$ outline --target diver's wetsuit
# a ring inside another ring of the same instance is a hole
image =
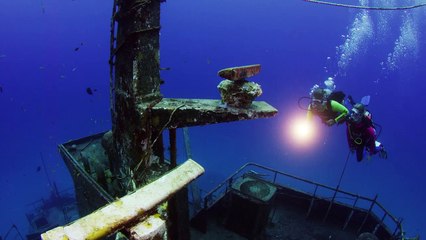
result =
[[[376,132],[372,124],[371,115],[367,114],[367,116],[363,116],[362,120],[358,123],[349,119],[346,120],[347,129],[346,131],[348,144],[351,150],[356,150],[357,161],[362,161],[365,147],[371,155],[376,153],[376,148],[375,144],[376,138]]]
[[[323,123],[327,123],[326,122],[331,119],[334,119],[335,123],[342,123],[345,119],[349,112],[347,108],[341,104],[333,100],[329,100],[326,104],[325,109],[322,111],[316,110],[315,108],[311,108],[311,104],[309,105],[307,115],[307,119],[312,121],[313,115],[315,115],[319,116]]]

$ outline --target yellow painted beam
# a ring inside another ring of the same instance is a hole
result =
[[[80,240],[84,239],[88,240],[97,239],[107,236],[125,227],[130,228],[129,224],[137,222],[138,219],[145,217],[147,212],[154,208],[159,204],[165,201],[179,190],[204,173],[204,168],[194,161],[189,158],[187,161],[170,172],[157,180],[132,193],[121,198],[70,224],[66,226],[61,226],[42,234],[41,236],[43,240]]]

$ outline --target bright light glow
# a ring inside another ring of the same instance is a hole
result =
[[[286,137],[286,142],[291,145],[292,149],[304,149],[311,148],[309,149],[315,148],[315,143],[317,139],[317,130],[315,127],[315,121],[308,121],[305,116],[299,116],[295,116],[291,119],[288,120],[285,132]]]
[[[306,120],[301,120],[303,121],[298,121],[292,124],[294,124],[294,125],[292,129],[292,134],[294,138],[297,142],[305,142],[310,140],[313,136],[313,132],[314,130],[312,124]]]

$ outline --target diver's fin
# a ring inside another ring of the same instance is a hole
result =
[[[361,100],[361,104],[365,105],[363,106],[368,106],[370,101],[370,95],[366,95],[368,96],[364,96]]]
[[[351,95],[348,95],[347,99],[348,97],[348,101],[352,106],[356,104],[356,103],[353,99]]]

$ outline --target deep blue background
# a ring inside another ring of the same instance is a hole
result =
[[[219,98],[217,86],[221,79],[217,75],[218,70],[227,67],[258,63],[262,64],[262,72],[252,80],[262,85],[264,93],[259,99],[269,103],[278,109],[279,113],[275,118],[190,128],[194,159],[207,169],[200,181],[203,189],[209,190],[246,162],[252,161],[332,186],[337,185],[348,152],[344,126],[328,128],[319,124],[318,142],[305,150],[295,149],[288,136],[288,124],[294,116],[306,114],[297,105],[298,98],[307,95],[312,84],[321,84],[327,77],[336,75],[336,86],[358,99],[365,95],[372,95],[370,108],[375,120],[383,127],[380,137],[390,156],[387,160],[376,158],[358,163],[351,157],[341,184],[343,189],[371,197],[378,193],[380,202],[396,216],[404,218],[405,229],[410,235],[419,234],[425,236],[426,191],[424,187],[426,131],[426,115],[423,108],[426,73],[425,23],[426,7],[406,12],[366,13],[371,22],[370,37],[362,38],[362,33],[368,27],[357,29],[350,35],[354,20],[362,11],[317,5],[298,0],[243,1],[239,0],[181,0],[162,3],[161,65],[172,69],[161,73],[165,82],[161,92],[167,97],[196,98]],[[57,151],[57,144],[110,129],[108,60],[109,54],[109,30],[112,1],[86,0],[0,1],[0,85],[4,91],[0,93],[0,155],[1,163],[0,186],[0,234],[4,234],[12,223],[16,223],[25,233],[27,226],[24,214],[27,204],[48,195],[49,187],[44,169],[36,171],[42,165],[40,152],[45,160],[48,175],[62,190],[73,186],[72,180]],[[341,52],[337,50],[345,41],[348,36],[352,39],[348,47],[355,50],[346,68],[338,67]],[[397,46],[405,45],[391,70],[387,63],[388,54],[393,54],[396,40],[402,35],[403,39]],[[87,86],[97,90],[92,97],[86,93]],[[407,20],[413,24],[401,33],[401,28]],[[185,154],[182,146],[179,150],[180,161],[184,160]],[[358,46],[353,45],[356,39],[360,40]]]

